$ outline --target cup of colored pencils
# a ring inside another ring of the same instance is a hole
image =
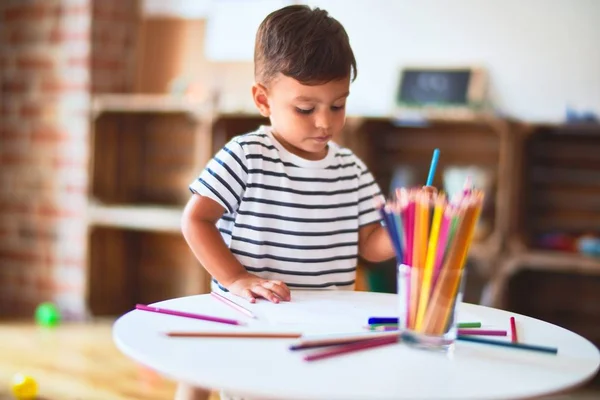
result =
[[[466,189],[450,201],[444,193],[439,193],[430,186],[420,188],[396,190],[396,198],[378,206],[396,253],[397,263],[397,289],[399,305],[399,329],[405,332],[403,337],[412,337],[407,343],[421,347],[446,351],[452,348],[457,336],[457,309],[461,302],[465,280],[465,264],[475,228],[482,208],[484,193],[476,189]]]

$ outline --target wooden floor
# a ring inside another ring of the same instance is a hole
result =
[[[104,321],[82,324],[64,324],[52,329],[42,329],[29,322],[23,323],[0,321],[0,400],[12,399],[10,392],[10,382],[14,374],[19,372],[30,375],[37,381],[39,388],[39,400],[169,400],[174,398],[175,384],[162,378],[148,369],[138,365],[121,354],[113,343],[111,333],[112,321]],[[588,400],[600,398],[600,393],[597,386],[592,390],[588,386],[571,393],[556,395],[547,398],[554,400]],[[218,400],[219,396],[214,392],[209,400]]]
[[[64,324],[52,329],[41,329],[30,323],[9,323],[0,321],[0,399],[12,399],[10,383],[14,374],[19,372],[30,375],[38,382],[40,400],[172,400],[174,395],[175,383],[166,380],[122,355],[113,343],[111,333],[112,321],[104,321],[82,324]],[[210,400],[218,400],[218,395],[214,394]]]

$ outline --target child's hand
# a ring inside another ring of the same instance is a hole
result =
[[[235,280],[227,289],[232,293],[246,299],[251,303],[255,303],[257,298],[264,298],[274,303],[278,303],[282,300],[285,301],[289,301],[291,297],[289,289],[286,284],[278,280],[267,280],[248,273]]]

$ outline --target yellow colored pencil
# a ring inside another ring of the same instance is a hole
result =
[[[436,258],[437,247],[442,217],[445,207],[445,195],[439,195],[435,202],[434,212],[429,239],[425,264],[423,272],[422,281],[419,296],[418,310],[415,325],[415,330],[420,331],[430,295],[433,272]]]

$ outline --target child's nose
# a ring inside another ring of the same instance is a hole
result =
[[[316,128],[325,130],[329,129],[329,128],[331,124],[331,116],[329,112],[325,111],[318,114],[315,119],[315,124]]]

